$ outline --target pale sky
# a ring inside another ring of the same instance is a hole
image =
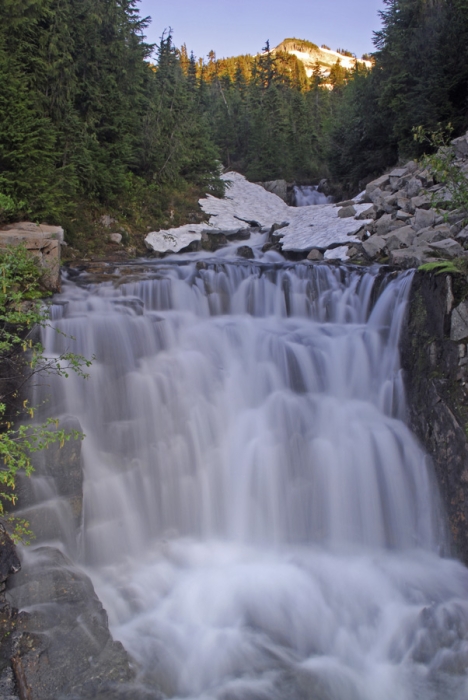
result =
[[[379,10],[384,9],[383,0],[296,0],[290,3],[283,0],[142,0],[139,4],[141,16],[152,16],[152,22],[146,33],[149,43],[157,42],[165,28],[172,27],[175,46],[180,46],[185,43],[189,52],[193,50],[197,57],[205,57],[212,48],[219,58],[249,53],[254,54],[260,51],[268,38],[272,48],[288,37],[306,39],[319,45],[325,44],[334,50],[341,48],[354,52],[358,57],[373,50],[372,35],[380,27]]]

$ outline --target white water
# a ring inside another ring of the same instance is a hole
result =
[[[398,353],[398,340],[411,278],[407,273],[381,281],[375,271],[363,273],[306,264],[283,266],[213,260],[205,264],[162,262],[134,278],[122,274],[120,286],[67,283],[52,312],[55,325],[76,339],[73,350],[96,358],[88,381],[72,378],[53,387],[56,396],[49,411],[78,415],[84,428],[85,494],[81,557],[109,614],[113,634],[142,665],[142,683],[159,687],[167,697],[212,700],[461,700],[468,698],[468,572],[460,563],[439,557],[447,550],[436,495],[425,456],[403,422],[405,409]],[[48,330],[44,342],[50,353],[60,353],[71,341]]]
[[[295,206],[299,207],[313,205],[319,205],[331,203],[334,198],[329,197],[318,191],[317,186],[294,186],[294,194]]]

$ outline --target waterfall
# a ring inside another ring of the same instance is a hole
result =
[[[117,279],[96,284],[83,275],[67,280],[50,308],[53,328],[44,329],[43,343],[49,355],[60,355],[75,337],[73,351],[95,359],[88,379],[51,380],[52,399],[42,411],[78,416],[84,430],[84,515],[78,558],[92,579],[109,616],[112,632],[142,666],[142,683],[159,686],[165,697],[218,700],[462,700],[468,696],[465,668],[468,657],[468,571],[450,558],[437,494],[428,459],[405,424],[406,410],[398,347],[412,273],[386,274],[321,265],[229,261],[181,262],[170,260],[121,269]]]
[[[318,191],[318,186],[294,186],[294,198],[295,206],[300,207],[304,206],[328,204],[332,202],[333,198]]]

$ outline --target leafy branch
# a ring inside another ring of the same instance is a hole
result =
[[[41,425],[35,426],[19,422],[26,417],[32,421],[36,411],[27,399],[21,400],[22,388],[36,376],[53,375],[67,377],[71,371],[86,379],[85,368],[90,367],[91,361],[70,351],[65,352],[57,358],[45,358],[43,346],[35,339],[37,327],[49,326],[49,315],[42,299],[48,294],[42,284],[42,272],[34,259],[23,246],[6,248],[0,255],[0,517],[13,532],[14,537],[23,539],[30,534],[27,523],[8,515],[8,508],[17,504],[16,486],[18,471],[30,476],[33,470],[32,455],[56,443],[61,447],[72,438],[83,438],[78,431],[67,432],[58,429],[58,420],[49,419]]]

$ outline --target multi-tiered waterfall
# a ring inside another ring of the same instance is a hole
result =
[[[397,346],[412,274],[391,275],[304,263],[295,265],[206,259],[198,262],[168,260],[122,270],[118,280],[91,284],[85,275],[67,283],[51,308],[53,324],[67,335],[44,331],[47,353],[58,354],[72,345],[73,351],[95,358],[87,381],[76,377],[52,383],[54,398],[47,411],[78,416],[84,430],[84,514],[77,558],[89,573],[108,612],[113,633],[142,667],[142,683],[160,688],[165,697],[216,700],[462,700],[468,697],[468,572],[459,563],[443,557],[448,551],[438,498],[427,457],[405,425],[405,401]]]

